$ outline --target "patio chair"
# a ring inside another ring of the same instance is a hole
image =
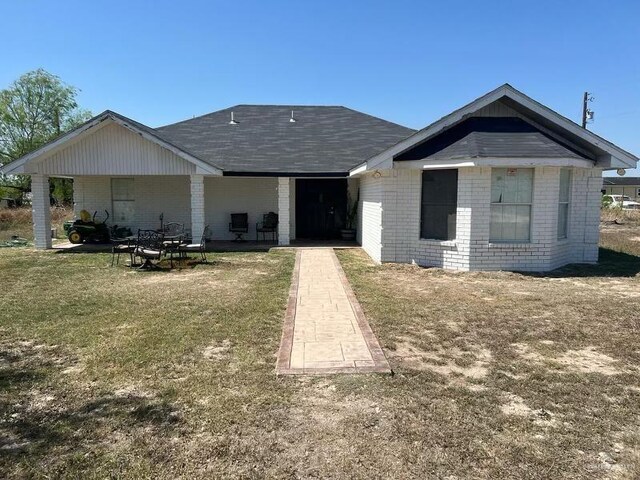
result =
[[[138,237],[134,253],[134,255],[143,259],[144,261],[140,268],[141,269],[151,269],[157,266],[153,264],[153,261],[159,262],[164,254],[166,248],[163,243],[164,239],[164,234],[155,230],[138,230]]]
[[[184,224],[176,222],[169,222],[164,224],[162,229],[162,233],[167,237],[183,235],[185,229]]]
[[[180,255],[186,256],[187,253],[192,252],[199,252],[201,259],[205,264],[207,262],[206,253],[206,238],[209,233],[209,225],[205,226],[205,227],[199,243],[183,244],[179,246],[179,251]]]
[[[179,254],[179,246],[185,242],[185,231],[184,224],[173,222],[169,222],[163,225],[162,232],[164,236],[163,244],[165,248],[165,254],[169,255],[171,267],[173,267],[173,259],[175,254]]]
[[[263,241],[266,240],[266,235],[267,233],[271,234],[274,241],[278,241],[277,240],[278,231],[277,233],[278,223],[278,216],[275,212],[270,212],[263,215],[263,221],[256,224],[256,240],[259,240],[259,234],[262,233]]]
[[[248,222],[248,213],[232,213],[231,216],[231,221],[229,225],[229,232],[234,233],[236,236],[235,241],[244,241],[242,235],[247,234],[249,229]]]
[[[111,266],[114,267],[114,259],[116,265],[119,265],[119,259],[121,254],[128,254],[130,257],[130,265],[134,265],[134,257],[136,246],[135,241],[130,237],[121,238],[117,238],[111,237],[112,247],[112,255]]]

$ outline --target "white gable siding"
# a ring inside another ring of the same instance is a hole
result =
[[[358,215],[359,221],[359,226],[357,230],[358,241],[373,260],[379,263],[382,261],[382,212],[383,190],[382,178],[374,178],[371,174],[361,178],[360,183],[360,192],[359,211]]]
[[[69,176],[88,175],[178,175],[195,173],[195,166],[166,149],[147,140],[120,125],[112,123],[99,129],[35,165],[37,172],[53,176],[58,175]]]

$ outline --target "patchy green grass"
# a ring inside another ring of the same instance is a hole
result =
[[[396,455],[404,461],[403,473],[427,472],[435,478],[640,478],[640,350],[638,342],[640,327],[640,258],[624,251],[602,250],[602,265],[564,269],[547,276],[510,273],[455,273],[404,265],[375,265],[360,251],[341,251],[338,255],[397,376],[392,379],[363,380],[360,385],[348,379],[353,397],[375,399],[382,413],[376,421],[386,441],[376,443],[380,459]]]
[[[341,251],[337,253],[396,374],[275,378],[274,367],[293,262],[291,251],[274,250],[270,253],[222,253],[209,256],[213,263],[169,272],[140,272],[108,267],[109,255],[38,252],[26,248],[0,251],[2,298],[0,313],[0,478],[501,478],[524,479],[634,478],[640,477],[640,350],[637,339],[640,326],[640,264],[632,231],[609,238],[605,234],[601,265],[570,268],[546,276],[508,273],[458,273],[400,265],[375,266],[360,250]]]
[[[0,281],[3,286],[0,319],[0,467],[1,477],[30,477],[77,478],[119,476],[134,477],[219,476],[221,472],[247,477],[268,467],[264,459],[272,445],[267,433],[279,423],[292,390],[279,384],[273,370],[293,263],[292,252],[225,254],[210,255],[211,264],[169,272],[140,272],[108,267],[109,254],[60,254],[22,249],[0,250]]]

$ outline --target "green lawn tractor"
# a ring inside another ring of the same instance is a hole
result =
[[[86,210],[80,211],[80,219],[65,222],[63,227],[68,239],[72,244],[93,243],[108,243],[110,240],[110,232],[106,223],[109,217],[109,213],[105,210],[106,218],[102,221],[96,221],[97,211],[91,216]]]

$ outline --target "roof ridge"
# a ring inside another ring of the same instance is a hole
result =
[[[225,108],[176,122],[160,126],[154,128],[154,130],[158,130],[174,126],[195,120],[203,118],[224,112],[230,112],[241,107],[274,107],[291,109],[302,108],[323,108],[344,109],[385,123],[391,125],[397,126],[408,130],[412,132],[416,132],[416,130],[401,124],[384,119],[383,118],[342,105],[313,105],[291,104],[237,104]],[[411,132],[406,135],[409,136]]]
[[[171,126],[173,126],[193,120],[202,118],[234,108],[234,106],[230,106],[232,107],[229,107],[204,114],[195,116],[191,118],[182,120],[177,122],[167,124],[156,127],[154,127],[154,130],[156,130]]]
[[[348,107],[342,107],[346,109],[357,113],[383,122],[410,130],[415,133],[417,130],[398,123],[387,120],[377,116]],[[411,135],[410,133],[408,136]]]
[[[246,103],[238,104],[234,107],[250,106],[265,107],[303,107],[326,108],[344,108],[348,109],[349,108],[342,105],[314,104],[264,104],[256,103],[258,104]],[[234,108],[233,106],[229,108]]]

